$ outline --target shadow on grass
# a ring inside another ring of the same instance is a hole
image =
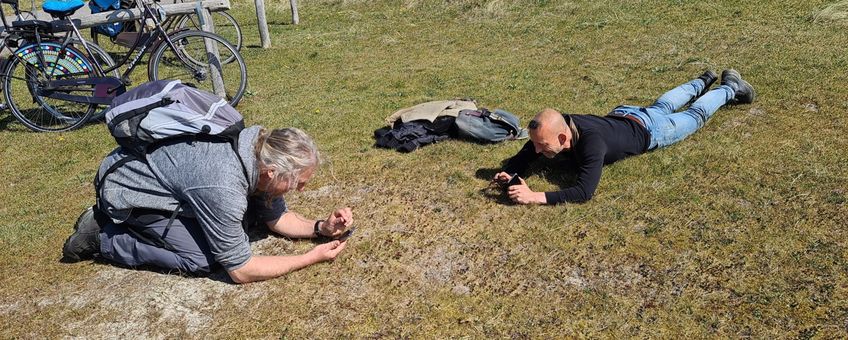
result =
[[[560,188],[565,188],[576,184],[576,174],[578,169],[574,165],[575,163],[570,155],[561,155],[553,159],[541,158],[531,164],[526,174],[526,177],[537,175]],[[490,186],[479,191],[482,196],[499,204],[514,205],[515,203],[510,200],[504,189],[492,183]],[[504,161],[501,168],[480,168],[475,173],[475,177],[482,180],[491,181],[497,173],[501,172],[506,161]]]
[[[169,269],[165,269],[149,265],[135,266],[128,266],[106,260],[99,257],[93,260],[94,264],[108,266],[137,271],[143,271],[167,275],[174,275],[189,279],[206,279],[231,284],[235,284],[224,269],[218,264],[213,265],[209,273],[192,273]]]
[[[499,168],[480,168],[475,172],[475,176],[479,179],[489,181],[490,183],[488,187],[479,190],[478,193],[483,197],[498,204],[509,205],[516,205],[507,195],[505,188],[497,184],[490,182],[495,175],[502,170]]]
[[[290,21],[274,20],[269,20],[271,21],[267,21],[268,26],[291,26],[294,24]]]
[[[11,125],[15,122],[17,122],[17,119],[10,113],[0,120],[0,131],[2,131],[9,130],[10,126]]]
[[[21,124],[15,124],[19,122],[11,113],[1,119],[0,120],[0,131],[26,131],[35,132]],[[93,119],[88,122],[77,128],[78,129],[84,128],[86,126],[94,124],[98,124],[105,121],[105,117],[99,116]]]
[[[144,271],[168,275],[175,275],[187,278],[204,278],[225,283],[235,284],[221,265],[216,263],[211,266],[209,273],[198,273],[184,272],[172,269],[166,269],[150,265],[130,266],[106,260],[100,257],[96,257],[92,260],[95,264],[115,267],[129,270]],[[270,237],[271,233],[267,228],[257,226],[249,228],[247,235],[251,243]],[[59,260],[60,263],[75,263],[76,261],[70,260],[62,256]]]

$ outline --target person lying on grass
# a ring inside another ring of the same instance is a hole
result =
[[[98,257],[125,266],[152,266],[185,273],[206,274],[221,265],[237,284],[274,278],[315,263],[334,259],[345,247],[346,242],[337,240],[318,245],[305,254],[293,256],[252,256],[246,229],[262,223],[273,232],[292,238],[337,237],[353,224],[351,208],[336,209],[324,220],[311,220],[287,209],[283,195],[293,190],[302,191],[319,165],[319,153],[313,140],[300,129],[290,128],[269,131],[257,125],[244,129],[239,135],[237,152],[231,143],[180,139],[166,143],[150,151],[147,157],[149,166],[139,161],[131,161],[119,167],[105,178],[99,204],[85,211],[76,222],[75,231],[64,244],[63,255],[67,263]],[[98,180],[117,160],[126,157],[119,147],[108,155],[101,165],[97,176]]]
[[[543,109],[528,125],[530,139],[518,153],[507,161],[502,171],[494,176],[493,182],[509,183],[514,175],[519,176],[518,184],[508,186],[508,194],[511,200],[520,204],[555,204],[565,202],[583,202],[591,199],[601,178],[602,167],[621,159],[673,144],[682,140],[702,127],[719,108],[726,104],[751,104],[755,97],[754,89],[737,71],[730,69],[722,72],[721,84],[716,89],[708,90],[718,77],[709,69],[697,78],[679,86],[666,93],[650,106],[642,107],[625,105],[617,107],[606,116],[562,114],[553,109]],[[551,192],[533,192],[523,179],[531,163],[538,158],[540,153],[549,159],[564,154],[570,157],[569,161],[576,169],[576,183],[559,191]],[[696,99],[685,111],[675,112]]]

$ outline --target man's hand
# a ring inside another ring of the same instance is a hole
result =
[[[334,237],[341,235],[345,230],[353,224],[352,210],[348,207],[344,208],[340,208],[332,212],[320,227],[320,233],[325,236]]]
[[[346,242],[342,241],[335,240],[330,242],[318,245],[308,252],[307,255],[313,258],[314,262],[312,263],[316,263],[335,259],[338,254],[346,247]]]
[[[346,242],[335,240],[330,242],[318,245],[308,252],[302,255],[286,256],[253,256],[242,266],[235,270],[227,271],[232,280],[237,283],[244,283],[265,280],[281,276],[291,272],[308,266],[317,263],[335,259],[338,255],[346,247]]]
[[[511,200],[519,204],[547,204],[546,198],[544,192],[534,192],[530,190],[523,178],[519,178],[521,183],[517,185],[513,185],[508,188],[508,195]]]
[[[498,184],[506,183],[511,180],[512,176],[505,172],[498,172],[494,177],[492,181],[494,183],[500,183]]]

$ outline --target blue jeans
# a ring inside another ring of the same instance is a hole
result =
[[[701,79],[695,79],[671,90],[664,94],[654,103],[647,107],[624,105],[614,108],[613,113],[619,115],[632,115],[638,117],[644,124],[651,137],[649,148],[651,150],[671,145],[684,139],[702,127],[718,109],[735,96],[733,89],[726,85],[722,85],[706,93],[689,106],[687,110],[679,112],[675,112],[683,107],[702,91],[705,85]]]

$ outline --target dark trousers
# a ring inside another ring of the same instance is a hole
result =
[[[210,249],[201,228],[196,219],[184,217],[176,217],[171,225],[167,227],[171,216],[163,215],[148,214],[142,219],[146,225],[138,226],[138,222],[133,224],[134,232],[125,224],[116,225],[110,222],[103,227],[100,234],[101,244],[101,257],[112,262],[128,266],[153,266],[187,273],[200,274],[208,274],[214,261]],[[159,245],[153,245],[149,240],[139,239],[139,234],[155,233],[171,247],[163,247]]]

